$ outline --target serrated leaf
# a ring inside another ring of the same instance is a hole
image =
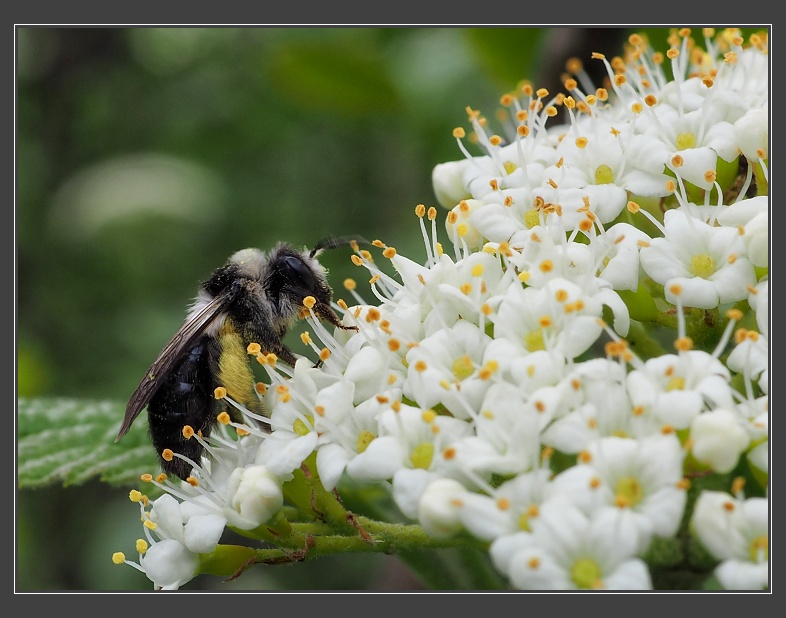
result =
[[[102,401],[89,401],[63,398],[37,399],[19,398],[17,414],[17,482],[19,488],[36,488],[54,485],[74,485],[97,479],[113,485],[133,485],[138,483],[140,474],[147,472],[154,473],[159,469],[155,452],[148,437],[146,419],[140,417],[119,443],[114,443],[124,412],[124,405],[118,402]]]

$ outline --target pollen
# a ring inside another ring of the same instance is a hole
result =
[[[112,559],[113,563],[117,565],[126,563],[125,562],[126,558],[123,552],[116,552],[112,554]]]
[[[217,415],[217,420],[220,424],[227,425],[231,422],[231,418],[229,414],[225,411],[223,411]]]
[[[319,357],[322,362],[326,361],[330,358],[331,354],[330,350],[328,348],[324,348],[319,352]]]
[[[199,480],[192,476],[186,477],[186,481],[190,486],[194,487],[198,487],[199,485]]]
[[[415,370],[419,372],[423,372],[427,369],[427,365],[424,361],[420,360],[416,362],[414,366]]]
[[[174,459],[174,454],[172,450],[167,448],[162,451],[161,456],[165,461],[170,462]]]
[[[509,499],[505,498],[499,498],[496,503],[497,508],[502,511],[508,510],[510,508],[511,504]]]
[[[261,352],[261,348],[260,344],[253,342],[247,346],[247,353],[250,355],[256,355],[260,353]]]
[[[140,474],[140,479],[144,482],[152,482],[153,478],[152,474],[146,473],[141,475]]]
[[[158,475],[157,475],[155,479],[157,483],[163,484],[167,479],[168,478],[166,473],[162,473]]]
[[[585,149],[588,144],[588,139],[585,137],[580,137],[575,140],[575,145],[580,149]]]
[[[552,271],[554,267],[553,263],[550,259],[545,259],[540,263],[539,267],[542,272],[547,273]]]
[[[465,131],[462,127],[458,127],[453,130],[453,137],[454,137],[458,139],[463,139],[466,135]]]
[[[681,337],[675,340],[674,345],[675,349],[679,351],[689,351],[693,349],[694,342],[693,342],[692,338],[685,336],[687,337]]]
[[[183,436],[186,440],[190,439],[194,434],[195,433],[193,428],[189,425],[184,425],[181,431],[181,432]]]
[[[315,306],[316,302],[316,299],[312,296],[306,296],[303,300],[303,304],[306,308],[311,309]]]
[[[383,251],[383,255],[385,258],[392,259],[396,254],[396,249],[392,247],[388,247]]]
[[[428,423],[430,423],[434,421],[437,415],[436,414],[433,409],[428,409],[423,411],[421,416],[422,420]]]
[[[632,201],[628,201],[627,204],[627,210],[632,213],[637,213],[640,209],[640,207],[636,202]]]
[[[581,451],[578,455],[578,460],[582,462],[583,463],[588,463],[592,461],[592,456],[589,452],[585,450],[586,451]]]

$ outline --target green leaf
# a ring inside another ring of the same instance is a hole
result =
[[[155,452],[148,437],[146,419],[139,418],[119,443],[114,442],[124,411],[124,405],[118,402],[81,400],[57,398],[47,399],[19,398],[18,403],[17,434],[17,480],[19,488],[36,488],[60,484],[65,486],[81,484],[96,478],[112,485],[132,485],[137,483],[142,473],[155,473],[159,468]]]

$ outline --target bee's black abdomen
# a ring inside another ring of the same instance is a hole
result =
[[[148,406],[148,422],[151,439],[160,457],[162,468],[168,473],[185,480],[191,472],[192,466],[178,457],[166,462],[160,455],[166,449],[182,454],[199,464],[203,448],[195,438],[185,439],[181,431],[185,425],[191,426],[195,432],[200,432],[206,439],[216,421],[216,403],[213,395],[214,381],[210,367],[209,337],[203,335],[175,364],[173,368],[151,399]]]

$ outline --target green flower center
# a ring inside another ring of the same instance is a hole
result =
[[[594,589],[598,588],[602,585],[602,581],[601,577],[602,573],[600,566],[595,561],[590,558],[581,558],[574,563],[571,569],[571,577],[573,581],[579,588],[586,589]]]
[[[452,367],[452,372],[457,379],[457,380],[461,381],[473,375],[474,371],[474,367],[472,361],[469,356],[465,354],[454,361]]]
[[[644,494],[643,489],[638,479],[632,476],[619,478],[615,486],[615,491],[617,504],[627,507],[632,507],[638,504],[643,498]]]
[[[674,376],[669,379],[665,387],[667,391],[680,390],[684,390],[686,382],[684,377],[678,376]]]
[[[595,185],[608,184],[612,184],[614,181],[614,174],[612,170],[609,166],[604,164],[597,167],[595,171]]]
[[[313,427],[313,416],[309,415],[304,416],[308,420],[308,424],[303,420],[299,418],[294,421],[293,426],[293,430],[296,435],[301,436],[307,435],[311,431],[311,427]]]
[[[434,444],[430,442],[425,442],[416,446],[410,453],[410,460],[414,468],[428,469],[430,467],[434,453]]]
[[[694,275],[705,279],[711,276],[716,271],[714,262],[711,256],[707,254],[696,254],[691,258],[690,265],[690,270]]]
[[[374,440],[376,436],[369,431],[365,430],[359,433],[357,437],[356,444],[356,449],[358,453],[363,453],[367,448],[370,443]]]
[[[523,221],[527,228],[530,229],[540,224],[539,214],[537,209],[529,209],[524,215],[524,219]]]
[[[695,134],[691,132],[686,133],[681,133],[677,135],[676,141],[677,149],[682,150],[695,147],[697,142]]]
[[[530,352],[545,350],[545,343],[543,329],[537,329],[526,334],[524,338],[524,347]]]

